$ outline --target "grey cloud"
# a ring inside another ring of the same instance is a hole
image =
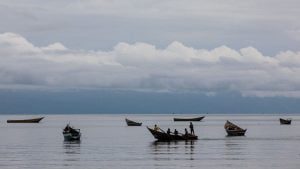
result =
[[[38,46],[44,46],[59,41],[70,48],[92,50],[104,49],[109,50],[113,46],[119,42],[135,43],[140,41],[149,43],[162,48],[174,41],[179,41],[195,48],[202,48],[213,49],[224,44],[234,49],[238,49],[248,46],[252,46],[265,53],[274,55],[282,50],[299,50],[297,31],[300,27],[298,20],[300,14],[298,1],[290,0],[284,2],[277,0],[268,0],[264,1],[256,0],[247,0],[243,1],[237,0],[229,0],[225,2],[218,0],[207,1],[205,0],[190,0],[186,1],[176,0],[169,1],[155,0],[136,1],[128,0],[116,1],[112,0],[62,1],[55,0],[51,1],[39,1],[33,0],[25,1],[5,0],[0,2],[1,7],[0,14],[0,32],[18,32]]]
[[[75,50],[69,49],[59,42],[42,47],[37,47],[20,35],[13,33],[2,33],[0,37],[0,86],[3,88],[14,88],[15,86],[57,88],[103,88],[133,90],[167,91],[186,92],[199,92],[214,93],[230,91],[239,92],[247,96],[275,96],[300,97],[299,93],[300,79],[298,76],[300,72],[300,53],[291,51],[281,52],[273,56],[266,56],[253,47],[248,47],[236,50],[223,46],[211,50],[205,49],[200,49],[189,47],[177,41],[173,42],[165,48],[159,48],[153,45],[146,43],[138,43],[132,44],[124,43],[119,43],[111,51],[103,51]]]

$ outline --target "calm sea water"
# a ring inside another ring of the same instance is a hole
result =
[[[21,168],[36,169],[102,169],[130,169],[134,168],[153,169],[183,169],[187,168],[224,169],[229,168],[241,169],[245,168],[250,169],[266,169],[271,168],[300,169],[300,116],[288,116],[293,118],[292,126],[286,126],[280,125],[278,120],[279,116],[247,115],[207,115],[203,122],[194,122],[196,134],[200,137],[198,141],[160,142],[156,142],[152,135],[148,132],[145,126],[157,124],[162,128],[176,128],[183,132],[184,128],[188,126],[188,122],[173,122],[172,119],[175,115],[44,115],[46,118],[38,124],[7,124],[6,119],[14,119],[29,118],[34,116],[16,116],[0,115],[0,169],[17,169]],[[82,141],[79,143],[67,143],[63,142],[62,129],[69,122],[74,126],[81,129],[82,133]],[[227,119],[237,123],[241,126],[248,129],[245,137],[227,137],[223,127],[224,124]],[[127,127],[124,120],[125,117],[135,120],[143,122],[143,127]]]

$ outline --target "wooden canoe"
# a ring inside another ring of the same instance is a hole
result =
[[[289,125],[291,124],[292,119],[284,119],[280,118],[279,121],[280,119],[280,124]]]
[[[68,124],[64,129],[63,132],[64,140],[67,141],[76,141],[80,140],[81,136],[81,134],[80,129],[76,129],[72,127]]]
[[[202,117],[188,118],[175,118],[172,120],[177,121],[200,121],[206,116],[200,116]]]
[[[143,124],[141,123],[130,120],[126,118],[125,119],[125,120],[128,126],[140,126]]]
[[[38,123],[45,117],[41,117],[39,118],[28,119],[18,120],[7,120],[7,123]]]
[[[227,120],[224,126],[224,127],[226,131],[228,136],[244,136],[247,130],[248,129],[243,129],[238,126]]]
[[[197,140],[198,138],[198,136],[190,134],[184,135],[186,134],[176,134],[178,135],[173,134],[169,134],[161,130],[159,131],[152,129],[148,127],[147,128],[154,137],[156,139],[160,141],[169,141],[186,140]]]

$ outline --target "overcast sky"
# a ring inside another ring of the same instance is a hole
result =
[[[277,0],[211,0],[207,1],[199,0],[101,0],[69,0],[64,1],[58,0],[47,1],[35,0],[1,0],[0,5],[0,87],[5,89],[26,88],[90,88],[166,92],[200,92],[210,96],[215,95],[219,92],[237,92],[244,96],[266,97],[271,96],[300,97],[300,9],[300,2],[296,0],[281,1]]]
[[[56,42],[60,42],[69,48],[74,49],[98,50],[107,49],[111,49],[120,42],[125,42],[129,43],[142,42],[149,43],[158,47],[165,47],[174,41],[178,41],[188,46],[199,48],[212,49],[224,45],[237,49],[252,46],[267,55],[273,55],[281,51],[289,50],[298,51],[300,38],[300,24],[299,20],[300,12],[299,8],[300,4],[299,0],[228,0],[224,1],[220,0],[130,0],[54,0],[49,1],[37,0],[2,0],[0,3],[0,32],[13,32],[21,35],[37,46],[44,46]]]

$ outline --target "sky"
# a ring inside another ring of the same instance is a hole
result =
[[[91,108],[89,112],[110,112],[115,113],[140,111],[152,113],[149,102],[153,102],[153,95],[159,100],[155,105],[155,112],[251,112],[272,112],[276,111],[297,112],[298,108],[295,103],[300,101],[300,24],[300,2],[295,0],[280,1],[276,0],[229,0],[225,1],[215,0],[189,0],[185,1],[175,0],[121,0],[68,0],[64,1],[18,0],[1,0],[0,5],[0,78],[0,113],[33,112],[33,102],[42,98],[45,111],[50,112],[68,111],[75,112],[69,103],[76,94],[76,105],[91,105],[100,104],[89,100],[97,98],[105,101],[105,105],[113,107],[119,105],[119,109],[108,108],[102,110],[98,107]],[[66,98],[52,105],[59,108],[54,110],[46,105],[55,97]],[[122,107],[119,103],[127,101],[131,99],[132,104]],[[133,103],[148,105],[138,110]],[[207,98],[212,104],[206,105],[203,109],[203,102]],[[237,109],[235,103],[243,101],[242,107]],[[185,101],[175,101],[174,97],[185,98]],[[214,108],[227,104],[221,111]],[[254,111],[250,107],[258,107]],[[226,100],[226,95],[232,99]],[[85,98],[81,95],[90,95]],[[115,92],[121,93],[122,97]],[[52,92],[51,96],[46,94]]]

